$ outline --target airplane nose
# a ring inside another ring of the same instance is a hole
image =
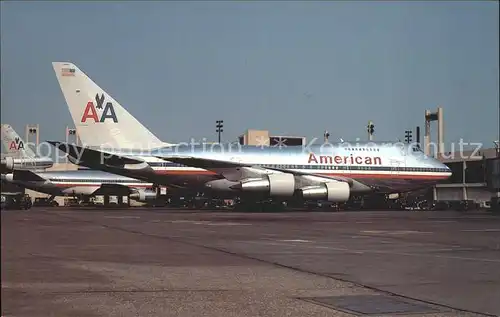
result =
[[[433,158],[431,162],[431,166],[436,169],[437,169],[437,172],[439,172],[443,174],[448,178],[452,175],[452,171],[450,167],[449,167],[445,164],[439,160],[435,158]]]
[[[442,165],[443,170],[447,171],[445,173],[449,176],[447,177],[451,177],[452,173],[452,172],[451,168],[447,166],[448,165],[442,163],[441,165]]]
[[[447,171],[451,171],[451,169],[445,164],[441,162],[439,162],[441,168],[447,170]]]

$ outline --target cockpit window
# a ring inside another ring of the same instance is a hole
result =
[[[415,152],[422,152],[419,146],[415,145],[413,146],[412,147],[412,151]]]

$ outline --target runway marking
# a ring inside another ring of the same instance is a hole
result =
[[[361,236],[355,235],[350,237],[353,239],[367,239],[372,238],[367,236]]]
[[[247,223],[227,222],[221,222],[201,221],[197,221],[179,220],[176,220],[172,221],[166,221],[169,223],[182,223],[199,225],[218,226],[250,226],[253,224]]]
[[[281,243],[269,243],[261,241],[241,241],[243,242],[252,243],[256,243],[287,247],[315,248],[316,249],[326,249],[351,253],[369,253],[380,254],[399,255],[403,256],[424,257],[438,258],[451,259],[463,260],[485,262],[496,263],[500,263],[500,259],[486,259],[466,257],[454,256],[439,255],[433,254],[415,254],[402,252],[398,252],[375,250],[360,250],[336,247],[321,246],[307,245],[302,244],[302,245],[291,244]]]
[[[500,232],[500,229],[466,229],[464,230],[460,230],[463,232]]]
[[[409,231],[399,231],[389,232],[388,234],[402,235],[407,234],[433,234],[433,232],[419,231],[413,231],[407,230]]]
[[[287,244],[272,242],[254,241],[237,241],[241,243],[257,244],[270,245],[274,246],[278,246],[283,247],[283,246],[288,247],[297,247],[298,245]]]
[[[457,247],[455,248],[449,248],[435,249],[425,250],[428,252],[441,252],[458,251],[479,251],[482,249],[474,248],[465,248]]]
[[[250,226],[253,224],[246,223],[242,223],[229,222],[225,223],[207,223],[207,225],[214,226]]]
[[[370,230],[366,231],[361,231],[362,233],[375,234],[383,234],[396,235],[415,234],[432,234],[433,232],[418,231],[404,230],[388,231],[384,231],[380,230],[380,231],[373,230],[374,231]]]
[[[290,242],[301,242],[308,243],[313,241],[305,240],[296,239],[294,240],[277,240],[275,241]]]
[[[138,216],[104,216],[104,218],[111,219],[140,219],[140,217]]]

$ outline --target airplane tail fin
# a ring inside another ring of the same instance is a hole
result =
[[[115,100],[95,83],[82,71],[74,64],[67,62],[53,62],[53,67],[61,89],[68,106],[77,131],[78,136],[84,146],[139,149],[152,148],[168,145],[161,141]]]
[[[17,158],[33,158],[37,157],[34,151],[24,141],[12,127],[8,124],[1,124],[1,130],[2,142],[5,148],[6,152],[6,156]]]

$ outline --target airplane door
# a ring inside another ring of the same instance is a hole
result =
[[[399,175],[400,173],[400,168],[402,164],[401,160],[395,159],[391,159],[390,162],[391,175]]]
[[[400,175],[402,170],[406,165],[406,151],[404,146],[402,146],[397,148],[397,155],[393,156],[390,160],[391,171],[391,175]]]
[[[406,168],[407,164],[407,156],[409,148],[410,147],[405,146],[401,146],[400,149],[401,158],[399,168],[399,172],[397,173],[401,173]]]

